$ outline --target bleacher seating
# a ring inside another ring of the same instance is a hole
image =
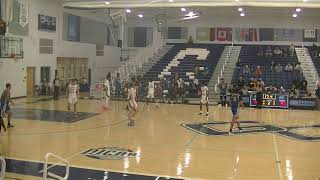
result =
[[[157,81],[161,77],[173,79],[176,73],[186,82],[191,82],[194,70],[197,66],[201,69],[208,69],[207,74],[201,72],[197,79],[201,82],[208,83],[212,75],[216,65],[224,49],[224,45],[200,44],[196,44],[192,45],[188,44],[174,44],[174,47],[149,70],[143,77],[144,80],[149,81]]]
[[[242,70],[245,65],[249,65],[250,69],[254,69],[254,71],[257,66],[261,66],[262,72],[262,79],[265,83],[266,86],[281,86],[285,88],[289,88],[292,84],[294,80],[301,80],[303,77],[303,75],[295,71],[289,72],[276,72],[271,70],[271,62],[273,61],[276,65],[279,64],[284,68],[288,63],[292,64],[295,63],[299,63],[295,53],[293,57],[289,55],[286,57],[281,57],[273,55],[271,58],[267,58],[264,56],[258,56],[257,54],[259,46],[255,45],[244,45],[241,50],[239,58],[239,63],[237,64],[237,68],[235,68],[232,83],[237,83],[238,79],[242,74]],[[277,47],[283,48],[283,46],[272,46],[273,51]],[[252,76],[250,77],[245,77],[245,81],[248,82]],[[265,53],[266,46],[261,46]]]

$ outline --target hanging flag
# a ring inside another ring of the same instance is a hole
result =
[[[258,34],[256,29],[254,28],[235,28],[234,31],[234,40],[242,42],[245,41],[258,41]]]
[[[28,4],[24,2],[20,2],[19,5],[20,3],[19,19],[19,24],[23,27],[25,27],[28,23],[29,20],[28,15]]]
[[[217,40],[220,41],[232,41],[232,28],[217,28]]]

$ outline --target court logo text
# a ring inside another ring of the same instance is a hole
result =
[[[103,160],[121,160],[125,158],[128,158],[137,156],[137,153],[132,151],[132,150],[127,149],[118,147],[103,147],[105,148],[91,149],[87,150],[81,153],[81,154],[91,158]]]

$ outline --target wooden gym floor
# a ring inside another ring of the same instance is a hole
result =
[[[42,164],[46,153],[52,152],[70,161],[72,167],[78,169],[71,172],[73,179],[96,179],[82,176],[76,176],[89,169],[92,177],[97,177],[93,172],[105,174],[99,179],[121,179],[120,176],[125,179],[190,179],[227,180],[231,179],[246,180],[319,180],[320,176],[320,112],[314,111],[267,109],[260,110],[249,108],[241,109],[240,116],[245,132],[232,135],[227,135],[231,113],[230,108],[210,106],[210,117],[198,116],[199,107],[194,105],[151,104],[147,106],[143,103],[139,103],[139,110],[134,127],[128,127],[126,120],[125,102],[110,102],[111,111],[102,111],[101,106],[102,102],[97,100],[80,100],[78,105],[79,117],[75,119],[66,112],[66,98],[55,101],[41,97],[16,100],[16,105],[12,107],[14,114],[13,123],[15,127],[0,135],[0,152],[9,162],[7,170],[6,179],[16,179],[31,180],[40,179]],[[100,148],[113,149],[123,153],[114,154],[92,153],[98,152]],[[28,167],[31,163],[40,165],[36,168]],[[31,174],[31,170],[40,174]],[[104,175],[109,173],[108,178]],[[10,164],[15,167],[10,168]]]

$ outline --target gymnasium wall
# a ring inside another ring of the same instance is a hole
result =
[[[13,97],[26,96],[26,67],[36,67],[35,84],[40,84],[40,66],[51,66],[51,74],[50,84],[54,77],[54,72],[56,65],[56,57],[62,56],[69,57],[87,57],[89,60],[89,66],[92,70],[92,82],[96,81],[100,78],[105,76],[100,72],[95,74],[94,67],[105,67],[105,71],[112,71],[120,66],[120,48],[104,45],[104,56],[96,56],[96,42],[101,42],[99,38],[98,39],[100,33],[104,43],[106,40],[106,33],[99,31],[90,31],[88,26],[85,27],[84,32],[81,37],[83,43],[77,42],[72,42],[63,40],[63,14],[71,14],[83,17],[82,25],[89,21],[89,24],[92,29],[101,28],[105,20],[96,14],[80,11],[63,9],[59,1],[47,0],[23,0],[29,4],[29,22],[28,27],[18,29],[14,28],[20,24],[14,24],[13,29],[9,30],[11,36],[15,36],[23,38],[24,58],[17,61],[10,59],[0,59],[0,91],[2,91],[6,82],[11,82],[14,87],[12,94]],[[42,31],[38,30],[38,15],[41,14],[56,17],[56,32]],[[53,54],[39,54],[39,44],[40,38],[50,39],[53,40]],[[93,34],[88,33],[94,33],[95,36],[89,37]]]

